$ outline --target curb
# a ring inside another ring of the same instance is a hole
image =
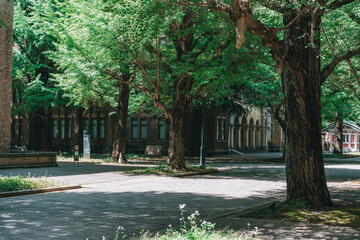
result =
[[[58,191],[63,191],[65,190],[78,189],[83,187],[80,185],[72,185],[70,186],[56,187],[40,189],[28,190],[15,191],[7,192],[0,193],[0,198],[4,198],[11,197],[27,195],[42,193],[46,193]]]
[[[178,178],[190,176],[204,175],[208,174],[217,173],[220,171],[217,169],[213,169],[215,170],[210,170],[205,172],[189,173],[180,174],[171,176],[170,174],[170,177],[178,177]]]

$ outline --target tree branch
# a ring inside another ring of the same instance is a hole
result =
[[[357,93],[354,87],[350,84],[347,85],[349,89],[353,92],[354,96],[360,101],[360,97]]]
[[[297,13],[297,16],[293,18],[293,20],[291,21],[285,26],[281,28],[278,28],[274,31],[278,32],[286,29],[293,25],[296,21],[306,13],[307,9],[306,6],[305,9],[304,7],[298,15]]]
[[[270,2],[262,3],[258,3],[261,5],[269,9],[283,14],[287,12],[287,9],[279,4],[280,3],[277,3],[273,1],[268,1]]]
[[[354,56],[360,54],[360,46],[359,48],[353,51],[350,51],[346,54],[345,55],[334,58],[331,63],[326,66],[322,71],[321,76],[321,84],[323,84],[331,73],[333,72],[338,63],[339,63],[342,61],[349,59]]]
[[[331,11],[339,8],[350,3],[354,2],[356,0],[338,0],[333,2],[327,6],[327,10]]]

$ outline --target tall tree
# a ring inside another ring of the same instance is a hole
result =
[[[327,185],[322,154],[321,137],[321,85],[333,71],[337,64],[360,53],[359,45],[342,55],[334,57],[327,65],[322,68],[320,51],[321,47],[321,20],[327,13],[339,9],[348,4],[358,4],[355,0],[335,1],[291,1],[283,2],[279,1],[259,2],[264,6],[277,12],[282,15],[283,26],[273,26],[266,24],[266,21],[260,21],[254,13],[253,3],[249,0],[235,0],[223,2],[212,0],[193,2],[180,1],[176,1],[183,5],[199,6],[210,10],[223,12],[234,22],[237,35],[237,48],[239,49],[245,41],[245,30],[261,38],[264,45],[271,48],[271,53],[282,75],[282,82],[285,100],[286,136],[287,142],[285,148],[287,192],[287,201],[300,200],[312,206],[325,206],[332,205],[332,203]]]
[[[11,87],[12,71],[12,50],[13,28],[13,1],[5,0],[1,0],[0,3],[0,106],[1,104],[0,113],[0,134],[1,138],[0,145],[0,152],[10,152],[11,136],[11,115],[12,91]]]
[[[58,75],[58,80],[62,87],[77,91],[76,97],[85,93],[84,89],[90,89],[94,92],[100,92],[103,98],[110,96],[114,89],[112,84],[125,84],[147,95],[152,101],[155,107],[161,110],[170,123],[169,164],[176,169],[186,169],[184,154],[185,117],[190,105],[194,100],[213,93],[230,83],[229,76],[226,66],[238,65],[241,54],[233,54],[234,58],[222,57],[234,40],[233,31],[228,24],[216,22],[220,14],[203,11],[195,12],[186,6],[179,9],[162,2],[142,1],[121,1],[114,3],[95,1],[71,1],[65,6],[71,9],[63,19],[60,34],[60,41],[57,61],[67,74]],[[221,65],[225,60],[228,64]],[[73,76],[84,75],[80,78]]]

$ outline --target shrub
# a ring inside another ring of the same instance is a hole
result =
[[[36,177],[30,177],[24,178],[23,176],[17,175],[19,176],[5,177],[1,177],[0,180],[0,192],[16,191],[23,190],[27,190],[45,188],[53,186],[57,186],[61,184],[53,181],[48,180],[46,177],[34,178]]]

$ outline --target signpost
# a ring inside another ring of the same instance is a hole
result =
[[[83,157],[86,158],[90,159],[91,148],[90,145],[90,135],[88,131],[84,130],[83,137]]]
[[[75,145],[74,148],[74,165],[75,167],[75,162],[77,162],[79,167],[79,145]]]

